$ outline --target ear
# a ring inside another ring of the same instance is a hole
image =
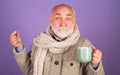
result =
[[[53,17],[49,16],[49,24],[52,25],[52,18]]]
[[[49,22],[51,25],[52,18],[53,17],[49,16]]]

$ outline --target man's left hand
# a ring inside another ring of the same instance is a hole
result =
[[[92,49],[93,47],[92,59],[92,65],[98,65],[100,62],[102,58],[102,52],[93,46]]]

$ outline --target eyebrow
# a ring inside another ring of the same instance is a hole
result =
[[[71,14],[67,14],[67,16],[73,16]]]
[[[61,14],[60,13],[56,13],[55,16],[60,16]],[[72,16],[72,14],[67,14],[67,16]]]
[[[58,16],[62,15],[60,13],[56,13],[55,16],[60,15]]]

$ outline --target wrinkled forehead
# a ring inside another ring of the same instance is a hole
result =
[[[61,4],[62,5],[58,5],[53,8],[51,12],[52,15],[59,11],[62,11],[67,10],[73,14],[75,17],[75,14],[73,8],[67,5]]]

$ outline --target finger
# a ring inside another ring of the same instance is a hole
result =
[[[12,32],[10,36],[16,36],[17,31],[13,31],[15,32]]]
[[[10,40],[15,39],[18,41],[21,41],[19,32],[18,31],[14,31],[11,35]]]
[[[98,50],[94,50],[93,52],[93,56],[94,54],[99,55],[101,54],[101,51]]]
[[[94,63],[99,61],[97,60],[92,60],[93,63],[94,61]]]
[[[15,41],[18,42],[18,39],[15,37],[11,37],[10,40],[11,43]]]
[[[17,37],[20,37],[20,32],[18,32],[16,33]]]
[[[13,43],[18,41],[15,40],[11,40],[10,41],[13,45]]]
[[[92,46],[92,49],[94,50],[98,49],[94,46]]]
[[[97,54],[93,54],[93,57],[99,58],[99,55]]]
[[[14,37],[10,37],[10,41],[17,41],[17,40],[16,36],[12,36]]]
[[[17,41],[19,40],[15,39],[10,40],[12,41],[15,42],[13,41],[19,42]]]
[[[95,60],[100,61],[102,57],[101,55],[94,54],[92,58],[92,60]]]
[[[102,55],[102,53],[100,52],[93,52],[93,57],[95,57],[99,59],[101,59]]]
[[[99,56],[102,56],[102,52],[99,50],[95,50],[94,53],[95,54]]]
[[[11,43],[15,48],[17,46],[17,42],[15,41],[11,42]]]
[[[99,62],[95,60],[94,61],[93,59],[92,64],[95,65],[99,64]]]
[[[95,57],[93,57],[92,62],[94,64],[98,64],[101,60]]]
[[[17,41],[22,43],[22,42],[21,38],[18,38]]]
[[[21,40],[20,33],[21,32],[17,32],[16,37],[17,35],[17,41],[22,42]]]
[[[11,40],[17,39],[17,37],[15,36],[11,36],[10,39]]]
[[[96,49],[95,48],[94,52],[98,53],[102,52],[100,50]]]
[[[96,57],[93,57],[92,60],[97,61],[100,59]]]

